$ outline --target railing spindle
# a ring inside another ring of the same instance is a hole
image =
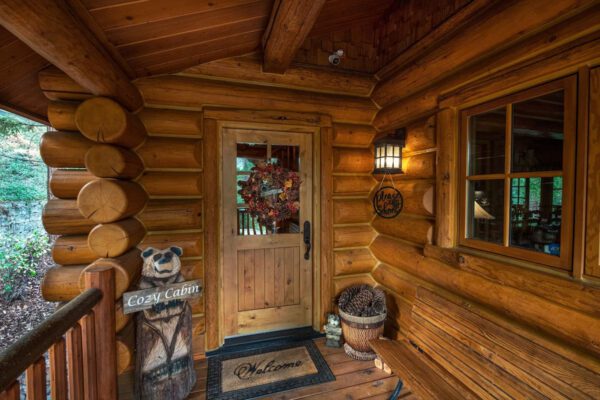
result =
[[[20,400],[20,388],[19,381],[15,381],[4,391],[0,392],[0,400]]]
[[[93,309],[95,317],[95,330],[97,373],[98,399],[103,400],[117,400],[117,371],[115,321],[115,290],[114,269],[110,267],[106,267],[98,266],[98,267],[87,270],[85,274],[85,288],[96,288],[101,290],[103,294],[102,298]]]
[[[67,378],[65,344],[65,340],[62,338],[49,348],[49,354],[51,398],[54,400],[67,400],[68,396]]]
[[[86,400],[97,400],[97,375],[96,352],[95,329],[95,320],[94,313],[92,312],[81,320],[83,343],[83,366],[84,390]]]
[[[32,365],[27,368],[26,375],[26,384],[27,400],[46,400],[46,374],[45,369],[46,369],[44,356],[35,361]]]
[[[68,367],[69,399],[72,400],[84,400],[83,373],[82,342],[81,326],[77,323],[67,332],[66,336]]]

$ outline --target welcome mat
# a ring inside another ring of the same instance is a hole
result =
[[[268,346],[250,350],[213,356],[208,358],[207,391],[207,399],[224,400],[245,400],[299,387],[317,384],[335,380],[334,376],[323,357],[312,340]]]

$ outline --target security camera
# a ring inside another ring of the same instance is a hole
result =
[[[340,49],[335,52],[331,54],[328,58],[328,59],[330,63],[331,64],[335,66],[339,65],[341,62],[341,60],[344,55],[344,51],[341,49]]]

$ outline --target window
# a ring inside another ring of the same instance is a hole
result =
[[[573,193],[576,133],[576,78],[570,77],[464,110],[461,115],[461,138],[460,245],[560,268],[570,269],[573,225]]]

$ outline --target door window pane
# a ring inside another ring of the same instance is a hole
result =
[[[504,173],[505,165],[506,109],[505,107],[470,117],[469,141],[468,158],[469,162],[468,175],[474,175],[500,173]]]
[[[563,141],[564,137],[564,91],[560,91],[518,103],[513,104],[512,154],[512,172],[557,171],[562,170]]]
[[[290,171],[299,172],[300,164],[300,150],[299,146],[289,145],[272,145],[271,150],[271,162],[275,165],[280,166]],[[300,215],[299,208],[295,211],[283,210],[281,211],[287,215],[285,219],[277,222],[276,233],[296,233],[300,232]],[[300,203],[299,194],[298,192],[297,194],[296,202]]]
[[[269,161],[274,165],[295,172],[299,172],[300,164],[300,146],[286,145],[271,145],[260,143],[237,143],[236,170],[236,186],[238,235],[260,235],[280,233],[295,233],[300,232],[299,197],[299,192],[292,193],[287,189],[282,191],[281,186],[288,183],[265,178],[259,185],[259,190],[261,194],[259,198],[267,210],[272,209],[278,216],[278,221],[268,226],[259,220],[258,216],[252,213],[239,192],[241,188],[240,181],[247,181],[254,166],[264,165]],[[289,196],[295,197],[293,208],[282,207],[284,198]]]
[[[479,180],[468,182],[468,195],[467,214],[468,218],[467,237],[472,239],[476,239],[499,244],[503,244],[504,202],[504,180]]]
[[[558,256],[560,255],[560,239],[562,208],[562,177],[548,177],[538,178],[519,178],[511,180],[511,216],[510,245],[524,248]]]

